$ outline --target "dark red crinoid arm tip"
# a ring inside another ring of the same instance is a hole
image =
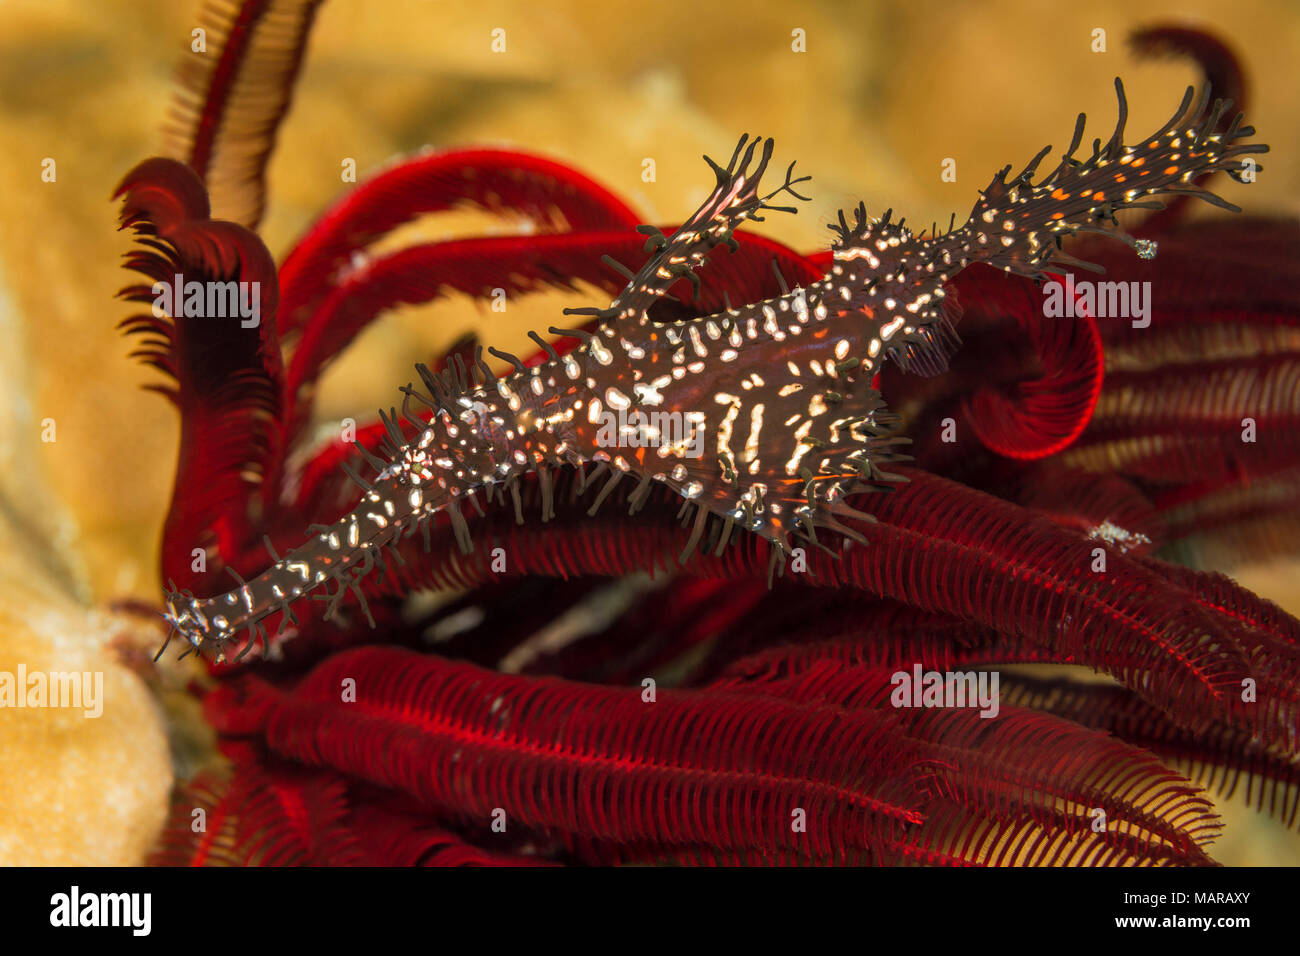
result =
[[[1016,309],[1013,314],[1017,327],[1037,360],[1042,372],[1026,380],[984,384],[963,400],[963,414],[978,439],[994,453],[1028,461],[1053,455],[1071,444],[1085,429],[1102,390],[1104,377],[1104,354],[1096,323],[1078,301],[1063,315],[1047,316],[1042,301],[1037,309]],[[966,284],[958,283],[968,314],[965,328],[971,327],[969,312],[981,306]],[[1063,277],[1053,276],[1051,280],[1062,287],[1061,298],[1068,294]]]

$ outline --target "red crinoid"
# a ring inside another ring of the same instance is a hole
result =
[[[183,784],[155,862],[180,864],[895,863],[946,864],[1205,864],[1219,822],[1203,783],[1226,793],[1248,779],[1256,806],[1296,825],[1300,623],[1221,575],[1169,562],[1262,543],[1261,528],[1293,527],[1300,505],[1300,377],[1295,222],[1253,220],[1182,226],[1168,217],[1146,222],[1160,254],[1149,264],[1108,243],[1076,242],[1073,253],[1106,266],[1110,282],[1150,281],[1160,289],[1141,332],[1080,299],[1049,315],[1032,280],[974,265],[946,285],[963,302],[962,347],[945,373],[926,378],[888,367],[879,384],[901,419],[873,418],[871,477],[894,490],[853,499],[874,521],[826,496],[838,533],[786,555],[788,539],[745,533],[706,517],[682,527],[677,493],[613,480],[581,500],[593,477],[565,467],[538,470],[477,510],[423,523],[424,547],[395,538],[383,574],[344,576],[326,608],[281,593],[251,621],[239,654],[215,662],[205,706],[232,767]],[[137,354],[169,374],[182,425],[180,464],[162,545],[162,575],[190,593],[251,600],[250,579],[314,528],[324,539],[364,496],[338,466],[364,467],[372,443],[402,444],[480,382],[475,342],[463,343],[425,375],[428,409],[357,427],[355,440],[307,447],[313,388],[323,367],[385,310],[454,292],[516,296],[581,280],[619,294],[602,255],[639,269],[675,231],[645,228],[616,196],[564,165],[509,150],[450,150],[402,162],[355,188],[324,215],[277,268],[257,237],[262,173],[317,4],[244,2],[212,18],[225,50],[190,81],[183,163],[155,158],[132,170],[117,192],[141,246],[127,263],[149,281],[124,290],[130,301],[155,302],[155,282],[258,283],[256,324],[150,312],[123,323],[145,339]],[[693,317],[818,281],[829,264],[741,230],[734,249],[704,259]],[[368,258],[368,247],[414,217],[463,205],[532,221],[535,233],[430,243]],[[1217,84],[1232,88],[1234,60],[1204,37],[1161,29],[1142,38],[1194,53]],[[942,339],[910,332],[891,357],[912,370],[939,371]],[[594,324],[549,342],[521,366],[572,353]],[[915,464],[877,469],[898,432],[915,438]],[[1084,666],[1113,680],[1044,677],[1025,663]],[[1196,138],[1247,135],[1212,114]],[[409,597],[422,588],[455,591],[433,610]],[[693,291],[686,270],[663,275],[685,302]],[[669,323],[683,312],[664,298],[653,317]],[[795,559],[770,587],[773,554]],[[862,218],[841,236],[860,238],[877,225]],[[193,832],[191,811],[207,808],[207,830]],[[815,475],[796,482],[814,505]]]

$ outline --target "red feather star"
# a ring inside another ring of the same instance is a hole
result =
[[[756,191],[772,145],[744,140],[702,210],[678,228],[645,227],[618,197],[570,167],[519,151],[445,150],[399,163],[353,189],[319,219],[277,267],[254,230],[264,202],[263,171],[291,93],[317,2],[235,4],[211,15],[224,52],[191,77],[182,161],[149,159],[128,173],[116,195],[139,244],[126,265],[147,280],[123,290],[127,301],[149,304],[173,277],[256,290],[257,325],[153,309],[123,322],[181,415],[180,460],[160,553],[168,620],[196,649],[214,652],[204,708],[231,766],[183,783],[153,862],[166,865],[905,864],[942,865],[1207,865],[1220,823],[1210,796],[1247,783],[1254,805],[1294,827],[1300,818],[1300,622],[1221,575],[1174,562],[1292,542],[1267,528],[1300,528],[1300,228],[1291,220],[1231,219],[1180,225],[1186,193],[1222,203],[1198,183],[1260,148],[1223,109],[1185,101],[1167,130],[1124,148],[1124,105],[1113,141],[1041,178],[996,176],[966,227],[914,235],[889,217],[841,219],[832,253],[801,254],[738,227],[801,181]],[[451,294],[519,296],[580,281],[616,298],[550,338],[498,381],[470,339],[420,371],[425,387],[345,440],[310,446],[313,390],[324,368],[385,311]],[[588,433],[532,425],[591,411],[593,394],[697,410],[726,453],[662,466],[574,449]],[[435,241],[372,257],[368,247],[417,216],[467,206],[532,223],[534,234]],[[1158,285],[1145,327],[1107,313],[1060,277],[1091,261],[1113,282]],[[1219,93],[1241,97],[1241,74],[1228,52],[1200,34],[1153,29],[1140,42],[1196,55]],[[1177,196],[1124,246],[1110,214],[1151,195]],[[1085,666],[1110,681],[1041,676],[1040,664]],[[410,597],[427,588],[458,592],[433,610]],[[517,468],[487,453],[500,447],[537,453]],[[839,348],[833,331],[852,320],[863,336]],[[1059,315],[1043,306],[1050,283],[1065,289]],[[384,531],[351,543],[361,514]],[[190,813],[201,806],[209,826],[193,833]],[[473,471],[486,455],[502,472]]]

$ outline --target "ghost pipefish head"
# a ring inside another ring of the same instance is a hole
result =
[[[159,660],[174,636],[179,634],[190,646],[181,656],[216,648],[218,661],[224,659],[222,649],[232,633],[226,620],[220,615],[209,616],[202,608],[206,602],[196,598],[190,591],[177,588],[174,582],[169,581],[169,588],[165,596],[162,617],[170,626],[169,634],[154,659]]]

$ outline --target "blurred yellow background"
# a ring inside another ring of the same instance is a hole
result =
[[[1111,78],[1124,77],[1135,132],[1162,126],[1198,73],[1185,61],[1137,61],[1125,39],[1137,27],[1170,22],[1207,27],[1242,55],[1251,91],[1248,119],[1272,147],[1257,185],[1223,190],[1251,212],[1300,215],[1300,163],[1294,159],[1300,104],[1293,65],[1300,61],[1300,15],[1293,0],[1226,5],[1216,2],[778,2],[672,0],[634,5],[568,0],[547,3],[329,0],[320,10],[293,105],[270,167],[268,212],[260,231],[277,259],[347,185],[339,181],[340,160],[354,157],[361,176],[423,146],[511,145],[568,162],[622,196],[647,222],[672,223],[692,211],[712,182],[699,154],[727,155],[741,131],[775,136],[778,162],[794,159],[811,176],[813,201],[796,216],[774,216],[761,229],[802,250],[822,247],[836,209],[864,200],[875,213],[889,205],[915,223],[963,217],[979,188],[1004,163],[1024,164],[1043,144],[1066,145],[1077,111],[1090,114],[1089,136],[1108,137],[1116,114]],[[107,718],[126,751],[107,759],[102,741],[0,716],[0,732],[30,748],[31,777],[0,769],[0,806],[15,807],[8,827],[35,826],[52,815],[49,792],[73,819],[98,786],[116,781],[130,836],[93,840],[71,825],[46,838],[49,861],[133,862],[148,842],[170,782],[162,722],[141,677],[117,663],[158,636],[138,619],[104,614],[104,601],[126,597],[157,602],[156,548],[176,454],[177,418],[168,403],[138,387],[159,377],[126,357],[129,347],[113,327],[130,311],[111,297],[126,281],[110,192],[127,169],[160,149],[176,64],[188,51],[198,5],[188,0],[6,0],[0,59],[0,329],[0,581],[0,667],[22,647],[78,646],[121,673],[124,705]],[[366,416],[411,377],[410,365],[469,327],[503,349],[526,350],[524,330],[556,323],[559,308],[587,298],[556,293],[513,305],[503,317],[460,297],[392,316],[367,333],[326,377],[317,412],[323,417]],[[1296,838],[1283,829],[1226,807],[1233,821],[1214,855],[1227,863],[1300,862]],[[1296,564],[1233,569],[1247,585],[1300,612]],[[0,862],[31,861],[34,845],[0,825]],[[465,215],[419,227],[431,235],[482,228],[486,219]],[[87,763],[61,771],[39,761],[63,748],[73,748]],[[957,183],[939,180],[944,157],[958,160]],[[42,159],[57,161],[57,182],[41,182]],[[506,52],[492,53],[490,33],[506,30]],[[56,421],[57,441],[40,441],[43,420]],[[640,179],[646,157],[656,160],[657,182]],[[1092,52],[1096,29],[1106,31],[1106,53]],[[795,30],[805,31],[806,53],[792,50]]]

